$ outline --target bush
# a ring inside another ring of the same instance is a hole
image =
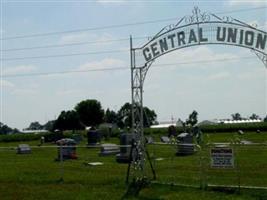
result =
[[[204,125],[200,126],[201,131],[204,133],[213,133],[232,132],[237,132],[238,130],[247,131],[256,131],[258,130],[263,131],[267,131],[267,123],[265,122],[262,122],[258,123],[252,123],[232,124],[222,124],[208,125]],[[168,128],[157,128],[153,129],[149,128],[147,128],[144,130],[144,134],[147,135],[155,134],[158,135],[168,135]],[[181,127],[176,127],[176,132],[179,133],[183,132],[183,128]]]
[[[47,134],[24,134],[20,133],[18,134],[4,135],[0,135],[0,142],[10,142],[21,141],[25,141],[40,140],[41,137]]]
[[[200,127],[203,132],[210,133],[230,132],[237,132],[238,130],[247,131],[256,131],[258,130],[263,131],[267,131],[267,123],[263,122],[259,122],[261,123],[251,123],[233,124],[224,124],[210,125],[206,125],[200,126]]]

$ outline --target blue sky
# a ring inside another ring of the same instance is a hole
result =
[[[103,107],[118,110],[123,104],[131,99],[130,78],[129,42],[127,38],[131,35],[135,38],[155,35],[162,27],[174,23],[186,15],[190,15],[194,7],[198,6],[201,10],[217,14],[221,16],[230,16],[250,24],[256,23],[260,29],[267,31],[267,9],[266,1],[175,1],[111,1],[97,0],[90,1],[2,1],[1,26],[1,33],[3,38],[90,28],[166,19],[173,19],[173,20],[122,27],[48,35],[41,37],[32,37],[2,40],[2,50],[52,45],[61,45],[75,43],[97,41],[98,43],[92,43],[81,45],[14,51],[2,51],[2,76],[7,75],[93,69],[121,67],[125,67],[125,70],[93,72],[22,77],[3,77],[1,81],[1,121],[13,127],[26,128],[32,120],[44,123],[49,120],[55,119],[62,110],[70,110],[80,101],[86,99],[96,99],[100,101]],[[220,118],[228,118],[233,113],[238,112],[244,117],[249,117],[253,112],[263,117],[267,112],[267,70],[258,58],[246,59],[241,57],[255,56],[250,50],[236,47],[207,45],[194,47],[178,50],[161,57],[156,61],[155,65],[170,63],[195,62],[196,60],[225,59],[225,62],[181,64],[173,66],[153,67],[149,70],[144,87],[144,104],[157,112],[159,121],[170,121],[171,117],[184,120],[194,109],[198,111],[200,120]],[[91,52],[114,51],[122,52],[36,59],[4,60],[11,58],[58,55]],[[146,38],[134,39],[134,46],[138,47],[147,42]],[[114,40],[125,39],[120,41],[107,42],[99,43],[100,41]],[[260,9],[241,11],[239,10],[264,7]],[[237,59],[232,61],[226,60],[233,57]],[[226,13],[230,11],[237,11],[239,12]]]

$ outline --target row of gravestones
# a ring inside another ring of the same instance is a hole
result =
[[[134,135],[125,133],[120,135],[120,147],[114,144],[102,144],[101,146],[101,150],[100,155],[103,155],[101,156],[116,154],[116,161],[120,163],[128,163],[130,160],[131,149],[132,144],[134,141]],[[193,138],[192,134],[187,133],[183,133],[179,135],[178,134],[177,139],[179,142],[177,145],[177,150],[176,155],[178,156],[187,155],[191,155],[195,153],[195,144],[193,144]],[[101,136],[99,135],[97,131],[89,131],[87,135],[88,141],[88,145],[95,145],[100,142],[100,140]],[[172,142],[170,138],[172,137],[168,137],[162,136],[160,140],[164,143],[172,143]],[[146,137],[146,143],[150,144],[154,142],[152,137]]]
[[[120,139],[120,146],[119,146],[115,144],[102,144],[101,147],[100,156],[115,155],[116,155],[116,161],[120,163],[129,163],[130,159],[131,146],[133,139],[134,139],[132,134],[131,134],[123,133],[125,134],[121,134]],[[88,147],[94,146],[98,144],[100,142],[101,138],[101,137],[100,133],[96,130],[89,130],[87,134],[88,143]]]
[[[116,155],[116,161],[120,163],[130,163],[130,158],[131,150],[134,139],[134,135],[125,133],[120,135],[120,146],[113,144],[102,144],[101,147],[100,156],[112,155]],[[62,139],[57,141],[58,149],[58,156],[57,160],[64,159],[77,159],[76,150],[76,145],[77,143],[74,139],[67,139]],[[183,133],[178,136],[180,142],[177,147],[178,147],[178,151],[177,151],[176,155],[189,155],[194,153],[193,137],[187,133]],[[92,147],[100,143],[101,137],[100,133],[96,130],[91,130],[87,132],[88,143],[88,147]],[[18,153],[31,153],[29,146],[23,145],[18,146]],[[162,136],[161,141],[165,143],[171,143],[169,137]],[[154,142],[152,137],[146,137],[146,143],[152,143]]]

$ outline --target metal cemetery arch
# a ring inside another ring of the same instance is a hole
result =
[[[202,12],[196,7],[193,10],[192,15],[183,17],[177,24],[166,26],[143,46],[139,48],[133,48],[132,39],[130,37],[131,63],[131,81],[132,103],[132,133],[135,134],[136,140],[134,147],[134,151],[131,165],[134,171],[133,177],[141,180],[145,176],[144,171],[146,156],[145,141],[143,133],[143,85],[147,73],[154,60],[165,54],[175,50],[198,45],[215,44],[231,45],[251,49],[267,68],[267,32],[260,30],[253,26],[247,24],[231,17],[220,17],[214,14]]]

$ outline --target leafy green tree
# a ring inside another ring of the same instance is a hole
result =
[[[267,122],[267,114],[265,118],[264,117],[264,122]]]
[[[189,117],[186,121],[186,125],[188,125],[192,126],[196,125],[198,121],[197,116],[198,118],[198,114],[197,111],[194,110],[189,116]]]
[[[101,103],[96,100],[92,99],[90,99],[82,101],[75,106],[75,109],[78,114],[80,121],[86,126],[94,126],[98,125],[103,122],[104,118],[104,111],[102,108]]]
[[[113,123],[113,124],[117,123],[117,116],[116,112],[111,110],[107,109],[105,113],[104,121],[107,123]]]
[[[242,118],[240,114],[239,113],[235,113],[231,115],[233,120],[241,120]]]
[[[52,131],[54,127],[55,121],[57,120],[51,120],[49,121],[43,125],[43,129],[45,130]]]
[[[122,128],[129,127],[133,126],[132,125],[132,119],[131,104],[127,102],[127,103],[124,104],[118,112],[118,126]],[[154,110],[149,109],[148,107],[144,107],[143,110],[144,127],[148,127],[151,125],[155,124],[157,116]]]
[[[57,119],[54,124],[54,129],[65,130],[78,130],[83,128],[80,122],[79,117],[76,111],[72,110],[70,111],[62,111],[58,118]]]
[[[128,103],[126,103],[122,106],[118,112],[118,123],[117,125],[121,128],[127,127],[131,127],[133,125],[131,124],[132,122],[131,105],[131,104],[127,102]]]
[[[43,126],[37,121],[33,122],[31,122],[28,128],[25,129],[27,130],[42,130],[43,128]]]
[[[249,117],[249,119],[254,120],[260,119],[260,117],[254,113]]]
[[[154,110],[150,110],[148,107],[144,107],[144,118],[143,116],[144,122],[144,126],[146,127],[150,127],[150,126],[155,124],[157,123],[156,118],[157,120],[157,115]]]
[[[15,128],[16,129],[13,129],[6,125],[1,122],[0,123],[0,135],[4,135],[8,134],[19,133],[19,130]]]

